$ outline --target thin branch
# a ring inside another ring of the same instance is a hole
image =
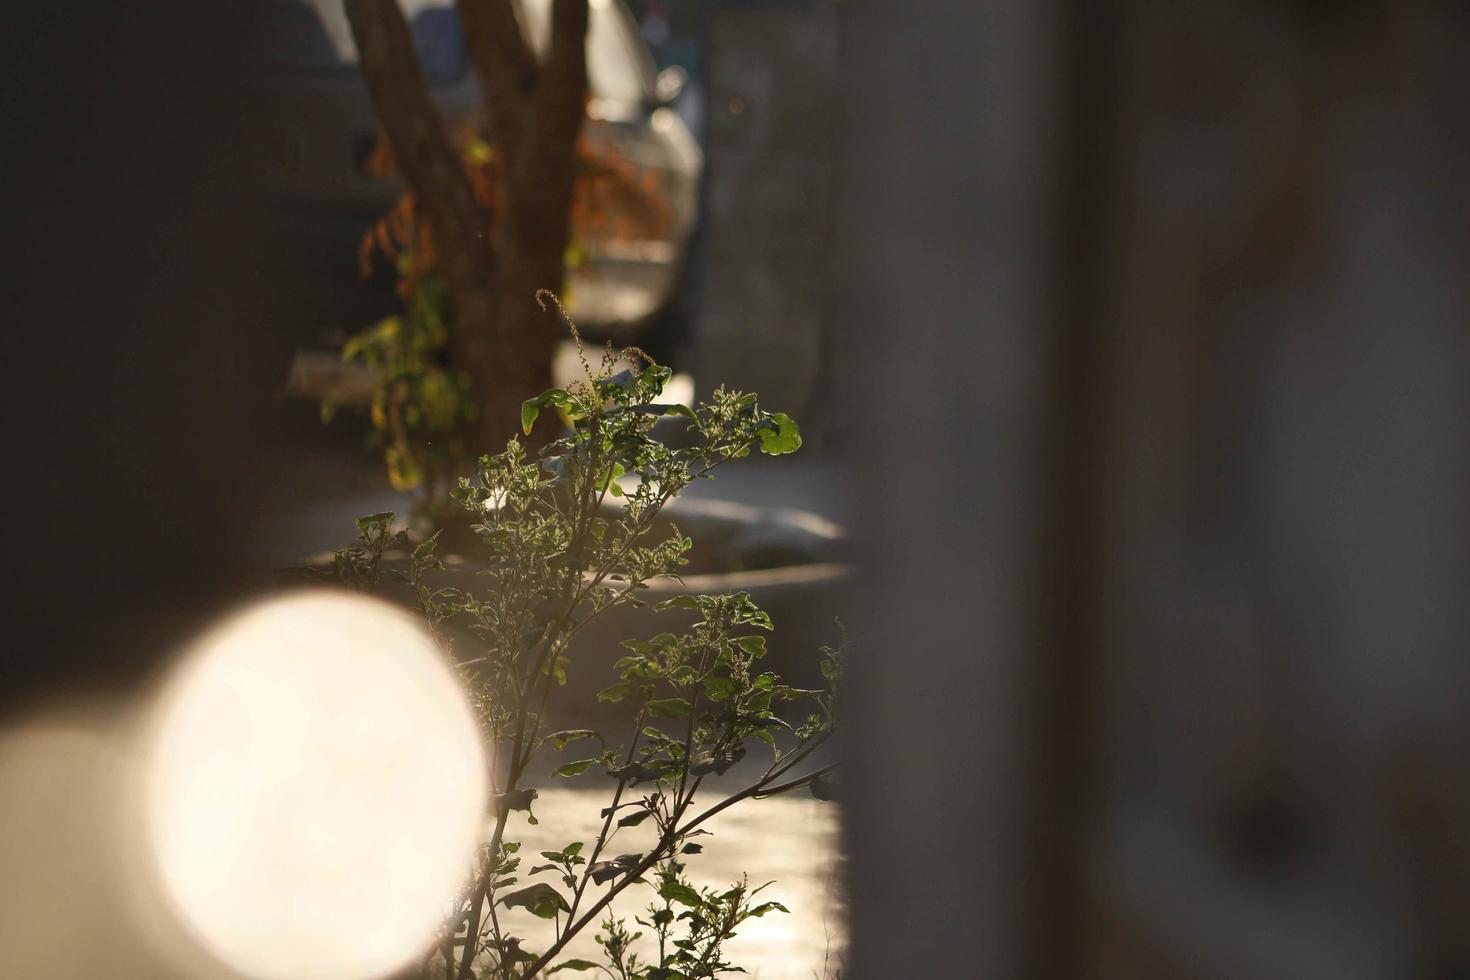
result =
[[[837,768],[834,763],[822,767],[799,779],[775,786],[768,786],[768,780],[762,779],[709,808],[682,826],[677,826],[677,815],[661,837],[658,843],[642,861],[611,886],[609,890],[573,924],[569,925],[557,942],[530,965],[522,976],[528,980],[547,967],[569,941],[596,918],[598,914],[610,904],[617,895],[665,857],[665,851],[670,851],[677,840],[717,814],[743,800],[754,797],[775,795],[805,785]]]
[[[762,799],[782,794],[808,785],[837,768],[838,763],[830,763],[799,778],[765,789],[753,794],[753,798]]]
[[[457,0],[456,6],[468,52],[476,68],[484,101],[490,117],[494,137],[510,152],[518,152],[530,107],[530,97],[538,85],[540,71],[535,54],[525,37],[510,0]]]

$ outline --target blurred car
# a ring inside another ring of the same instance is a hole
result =
[[[366,167],[380,128],[357,59],[342,0],[270,0],[261,79],[270,93],[268,118],[262,118],[264,165],[270,175],[272,206],[287,223],[288,275],[314,269],[343,279],[361,237],[392,205],[402,186],[370,175]],[[591,0],[587,44],[590,104],[583,135],[588,144],[632,166],[662,198],[669,217],[656,232],[582,237],[568,279],[572,315],[593,334],[628,340],[667,305],[675,292],[696,210],[703,156],[685,124],[670,107],[683,83],[681,68],[657,75],[647,47],[624,0]],[[481,95],[454,8],[444,0],[400,0],[434,101],[449,121],[482,120]],[[551,0],[516,0],[517,12],[534,46],[545,48]],[[352,319],[342,303],[317,302],[317,319]],[[364,321],[321,324],[356,330]],[[334,285],[353,288],[353,278]]]

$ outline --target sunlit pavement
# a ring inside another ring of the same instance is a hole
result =
[[[821,980],[838,976],[846,946],[845,909],[840,887],[839,811],[836,803],[817,801],[800,790],[787,797],[743,801],[710,820],[712,835],[699,838],[704,852],[689,857],[686,870],[695,887],[728,887],[746,873],[752,886],[774,882],[761,896],[785,904],[791,914],[775,913],[747,921],[725,948],[727,960],[763,980]],[[598,812],[608,804],[609,794],[601,789],[543,788],[533,810],[540,823],[530,827],[518,813],[506,837],[520,840],[523,870],[542,862],[540,850],[559,850],[572,841],[584,841],[588,853],[602,823]],[[633,886],[613,904],[632,930],[643,930],[646,939],[653,931],[632,922],[635,915],[647,918],[646,908],[655,895],[651,887]],[[545,949],[552,924],[517,913],[509,918],[501,912],[502,926],[520,930],[531,950]],[[653,829],[641,827],[620,830],[608,845],[606,856],[645,851],[655,838]],[[590,929],[567,946],[565,956],[602,961]],[[532,879],[555,884],[555,873],[545,872]],[[719,797],[711,792],[706,802],[715,803]]]

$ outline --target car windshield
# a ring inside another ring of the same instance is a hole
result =
[[[298,69],[326,69],[356,65],[357,55],[342,0],[271,0],[271,59],[279,64]],[[647,99],[646,55],[615,0],[591,0],[587,44],[589,86],[594,97],[629,105],[640,104]],[[425,76],[432,85],[450,85],[462,80],[471,68],[456,12],[443,0],[401,0]],[[538,51],[544,51],[548,38],[551,0],[516,0],[517,9]]]

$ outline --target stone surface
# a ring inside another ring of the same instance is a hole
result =
[[[832,231],[836,158],[838,27],[843,7],[833,3],[717,4],[709,14],[710,49],[705,229],[700,271],[704,292],[696,326],[699,379],[709,386],[722,383],[760,392],[764,401],[796,414],[804,408],[817,379],[827,323],[828,259]]]

